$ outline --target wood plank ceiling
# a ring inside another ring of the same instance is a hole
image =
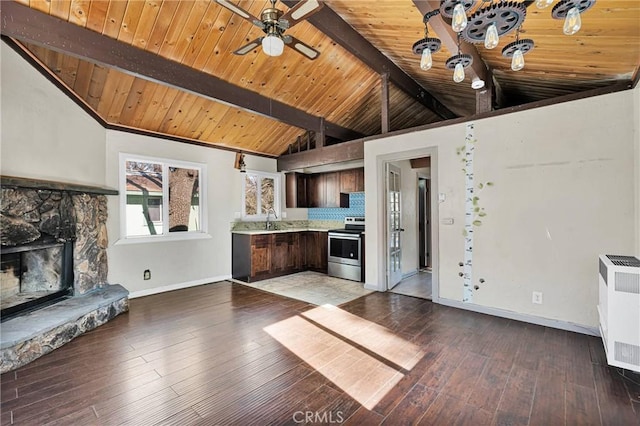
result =
[[[269,57],[259,49],[244,56],[235,56],[232,51],[262,34],[260,29],[212,1],[206,0],[110,0],[20,0],[28,7],[61,19],[60,28],[67,22],[218,78],[237,87],[287,105],[359,135],[375,135],[381,133],[381,76],[346,49],[305,20],[286,32],[322,52],[314,62],[287,48],[281,57]],[[277,156],[285,152],[290,144],[310,130],[242,108],[171,85],[100,63],[90,56],[78,57],[42,42],[16,37],[26,52],[42,64],[106,122],[111,124],[243,151]],[[525,70],[513,73],[500,53],[503,46],[516,39],[514,34],[504,36],[496,50],[487,50],[480,44],[477,51],[492,73],[503,95],[496,106],[501,107],[550,98],[635,79],[640,65],[640,0],[599,0],[594,7],[583,14],[583,29],[574,37],[562,36],[562,21],[551,19],[549,9],[528,8],[522,36],[534,39],[537,47],[526,56]],[[434,56],[434,67],[426,72],[419,68],[419,57],[411,53],[412,43],[425,36],[422,15],[412,0],[345,1],[331,0],[324,3],[435,98],[460,117],[474,115],[476,106],[476,95],[468,79],[459,85],[453,82],[443,63],[452,54],[445,48]],[[391,83],[389,97],[391,130],[404,129],[439,121],[443,118]],[[269,1],[235,1],[256,17],[269,5]]]

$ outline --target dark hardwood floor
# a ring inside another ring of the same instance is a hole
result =
[[[115,425],[280,424],[313,423],[363,425],[383,424],[554,425],[640,425],[640,386],[621,376],[616,369],[607,366],[600,339],[440,306],[425,300],[388,293],[373,293],[332,311],[239,285],[223,282],[131,300],[131,311],[22,368],[1,376],[1,424]]]

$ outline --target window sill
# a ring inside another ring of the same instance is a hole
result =
[[[122,245],[136,244],[159,243],[194,240],[212,239],[210,234],[202,232],[193,232],[191,233],[173,235],[149,236],[123,238],[119,239],[114,243],[115,246]]]

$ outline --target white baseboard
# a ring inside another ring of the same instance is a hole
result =
[[[131,292],[129,295],[129,299],[131,299],[165,292],[187,288],[222,281],[228,280],[232,277],[230,275],[221,276],[208,278],[204,279],[181,283],[173,284],[160,287]]]
[[[594,327],[572,323],[567,321],[558,320],[546,318],[528,314],[524,314],[498,308],[484,306],[471,303],[465,303],[455,300],[443,298],[436,299],[432,302],[452,307],[514,320],[521,321],[538,325],[594,336],[600,337],[600,333],[598,327]]]

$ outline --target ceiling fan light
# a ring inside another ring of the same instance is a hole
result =
[[[283,52],[284,48],[284,44],[283,40],[279,37],[273,34],[269,34],[263,38],[262,42],[262,46],[264,53],[270,56],[280,56]]]
[[[463,64],[459,62],[455,66],[454,70],[453,77],[454,82],[458,83],[462,82],[465,78],[465,73]]]
[[[491,23],[487,29],[484,42],[484,46],[488,49],[492,49],[498,46],[499,42],[499,36],[496,25],[495,23]]]
[[[425,71],[431,69],[433,63],[432,62],[432,58],[431,51],[428,47],[423,50],[423,51],[421,55],[420,68]]]
[[[451,25],[454,32],[458,33],[465,29],[467,25],[467,18],[464,7],[462,3],[458,3],[454,8],[452,16],[452,20]]]
[[[536,0],[536,4],[535,2],[537,8],[542,9],[546,8],[552,4],[553,2],[553,0]]]
[[[566,35],[572,35],[576,33],[580,30],[581,26],[580,10],[575,6],[568,10],[564,23],[563,28],[563,33]]]
[[[524,56],[522,50],[518,49],[516,49],[513,54],[511,64],[511,69],[514,71],[518,71],[524,68],[525,64]]]

